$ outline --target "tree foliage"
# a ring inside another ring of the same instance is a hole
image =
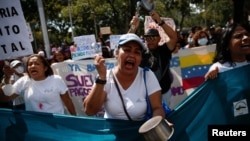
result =
[[[72,42],[71,34],[70,30],[73,29],[74,36],[94,34],[98,37],[100,27],[110,26],[113,34],[119,34],[126,33],[128,30],[130,21],[134,15],[137,1],[131,0],[126,1],[122,0],[43,0],[44,10],[46,16],[47,26],[49,33],[49,38],[51,43],[56,43],[60,45],[63,42]],[[233,0],[162,0],[155,0],[155,10],[163,17],[169,17],[174,19],[177,28],[181,29],[185,27],[189,28],[195,25],[198,25],[203,27],[212,25],[219,26],[225,26],[229,20],[233,17]],[[26,0],[21,2],[26,21],[30,23],[33,34],[35,36],[37,44],[42,43],[42,36],[39,15],[36,0]],[[140,12],[142,26],[144,21],[144,16],[148,15],[148,11],[142,9]],[[250,1],[245,0],[245,9],[249,9]],[[143,32],[143,27],[141,27],[138,32]],[[72,26],[71,28],[70,16],[72,20]],[[247,12],[250,14],[249,10]]]

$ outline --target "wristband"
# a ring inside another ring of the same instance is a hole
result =
[[[95,82],[97,84],[102,84],[102,85],[106,84],[106,80],[102,80],[98,77]]]
[[[160,21],[162,22],[157,25],[161,26],[166,23],[162,20]]]

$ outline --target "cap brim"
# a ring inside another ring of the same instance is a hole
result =
[[[125,39],[127,40],[123,40],[119,42],[119,45],[123,45],[131,41],[135,41],[136,42],[141,46],[142,50],[146,50],[146,49],[145,45],[141,42],[137,40],[133,39]]]

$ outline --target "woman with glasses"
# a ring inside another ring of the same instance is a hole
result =
[[[217,43],[216,52],[213,62],[214,63],[210,68],[206,75],[205,74],[205,79],[213,79],[217,77],[219,72],[220,73],[226,71],[243,66],[248,65],[250,60],[248,56],[249,56],[250,52],[250,28],[248,24],[234,23],[234,24],[227,28],[224,33],[220,42]]]

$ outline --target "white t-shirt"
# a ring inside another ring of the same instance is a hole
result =
[[[52,76],[48,76],[45,80],[37,81],[36,81],[32,79],[27,76],[25,76],[19,79],[15,82],[13,86],[14,88],[14,93],[19,94],[23,94],[23,95],[25,102],[25,106],[27,111],[46,112],[51,113],[64,114],[64,108],[63,103],[60,96],[61,94],[65,94],[68,89],[66,84],[65,83],[59,75],[50,75]]]
[[[210,66],[209,71],[214,70],[215,70],[216,67],[218,67],[219,73],[233,69],[244,66],[249,64],[249,62],[247,61],[243,61],[245,62],[235,62],[235,65],[231,66],[228,62],[226,62],[223,64],[222,64],[219,62],[217,62],[211,65],[211,68]]]
[[[123,98],[127,111],[132,119],[133,120],[141,120],[145,119],[145,115],[147,106],[146,99],[146,90],[143,76],[144,70],[141,68],[139,68],[137,75],[134,81],[128,89],[124,90],[120,84],[116,77],[115,78],[117,82]],[[103,90],[107,92],[107,97],[106,101],[104,105],[105,112],[104,116],[105,118],[120,119],[128,120],[128,119],[124,111],[121,100],[118,93],[117,89],[113,80],[113,76],[112,72],[108,69],[107,76],[107,82]],[[147,71],[146,72],[146,82],[148,94],[150,95],[155,92],[161,90],[161,88],[157,79],[154,74],[151,70]]]

